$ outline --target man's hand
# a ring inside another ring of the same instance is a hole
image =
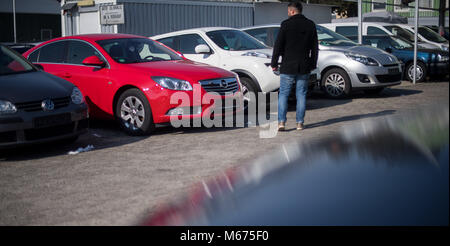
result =
[[[272,67],[273,72],[274,71],[277,71],[278,68],[276,67]]]

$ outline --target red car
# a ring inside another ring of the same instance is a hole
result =
[[[233,97],[237,102],[232,112],[242,109],[242,97],[239,80],[236,74],[222,69],[191,61],[160,43],[144,37],[132,35],[118,34],[91,34],[85,35],[57,38],[43,43],[22,54],[33,63],[41,65],[45,71],[60,77],[71,82],[79,88],[85,96],[92,116],[98,118],[117,118],[126,132],[132,135],[149,134],[154,128],[155,124],[170,122],[172,117],[195,118],[202,117],[203,114],[213,115],[214,101],[206,102],[200,99],[206,94],[215,100],[223,100],[228,97]],[[189,103],[175,100],[170,101],[172,94],[182,92],[189,98]],[[218,92],[212,94],[208,92]]]

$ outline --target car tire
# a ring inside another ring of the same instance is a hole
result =
[[[244,99],[244,108],[247,109],[249,103],[250,104],[255,104],[257,103],[257,99],[258,91],[252,79],[245,77],[241,77],[239,78],[242,85],[242,92]],[[255,94],[256,97],[255,98],[256,101],[251,101],[251,99],[248,94],[248,93],[252,93],[251,92]]]
[[[139,89],[129,89],[120,95],[115,110],[116,119],[117,119],[121,127],[127,134],[135,136],[148,135],[154,130],[155,126],[153,119],[151,108],[147,98]]]
[[[416,82],[423,82],[425,79],[427,75],[427,70],[425,64],[421,62],[417,62],[417,69],[418,71],[416,76]],[[414,68],[414,64],[415,63],[411,62],[406,67],[405,71],[407,79],[412,82],[414,74],[413,73]]]
[[[337,99],[346,97],[350,95],[351,91],[351,82],[349,77],[347,73],[343,69],[339,68],[334,68],[327,71],[322,77],[321,85],[323,90],[329,98]]]
[[[384,89],[384,87],[380,87],[382,88],[368,89],[364,90],[364,93],[368,95],[377,95],[381,93]]]

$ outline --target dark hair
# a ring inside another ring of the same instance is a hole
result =
[[[303,7],[301,3],[302,2],[290,2],[288,5],[288,7],[292,7],[297,9],[301,14],[302,12]]]

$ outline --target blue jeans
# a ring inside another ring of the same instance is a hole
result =
[[[280,74],[280,84],[278,104],[278,122],[286,122],[286,117],[288,106],[288,98],[291,91],[291,88],[294,84],[296,87],[296,96],[297,100],[296,107],[296,119],[297,123],[304,123],[304,119],[306,106],[306,96],[308,89],[308,82],[310,74]]]

